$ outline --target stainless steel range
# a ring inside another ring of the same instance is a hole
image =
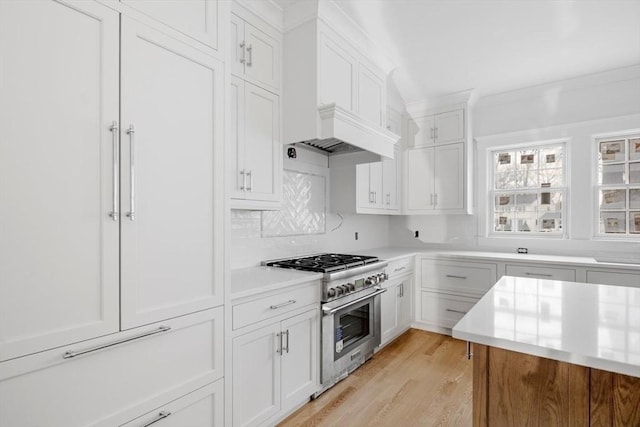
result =
[[[387,290],[379,286],[387,277],[385,270],[387,262],[371,256],[336,254],[320,254],[298,258],[264,261],[263,265],[309,271],[323,272],[322,286],[321,377],[322,387],[316,396],[335,384],[361,365],[373,355],[374,349],[380,345],[381,339],[380,310],[380,295]]]

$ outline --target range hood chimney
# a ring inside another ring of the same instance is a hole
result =
[[[335,155],[359,151],[366,151],[388,158],[394,158],[394,146],[401,137],[386,129],[386,79],[393,66],[376,61],[377,56],[362,45],[362,39],[346,31],[354,25],[348,25],[343,12],[332,2],[320,0],[297,1],[285,11],[284,60],[283,98],[284,126],[284,144],[304,144],[328,155]],[[291,17],[292,23],[287,24],[287,17]]]

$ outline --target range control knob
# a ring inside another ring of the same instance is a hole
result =
[[[380,273],[377,275],[378,279],[378,283],[382,282],[388,279],[388,275],[387,274],[383,272],[384,273]]]
[[[347,287],[350,292],[355,291],[355,284],[351,283],[347,283],[345,286]]]
[[[365,285],[370,286],[372,286],[378,283],[378,279],[377,276],[371,276],[365,279]]]
[[[350,292],[350,291],[349,287],[345,284],[346,285],[340,285],[339,288],[341,288],[343,292],[343,294],[346,294]]]
[[[336,296],[336,289],[334,288],[329,288],[327,292],[328,297],[332,297]]]

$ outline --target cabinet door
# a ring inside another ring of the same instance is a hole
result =
[[[369,187],[372,194],[372,202],[370,206],[374,208],[381,209],[385,207],[385,196],[383,188],[383,162],[375,162],[369,164]]]
[[[371,209],[373,202],[373,195],[370,186],[370,164],[366,163],[356,164],[356,204],[357,212],[360,212],[359,209]]]
[[[122,427],[143,427],[153,425],[160,427],[179,427],[194,426],[223,427],[224,418],[223,417],[223,395],[224,389],[223,379],[198,389],[155,410],[121,426]]]
[[[434,187],[435,198],[434,202],[436,210],[462,209],[464,205],[464,154],[463,150],[464,144],[455,144],[435,147],[435,180]]]
[[[243,80],[234,76],[230,76],[229,99],[229,105],[228,124],[229,128],[227,144],[226,161],[231,198],[242,199],[245,197],[245,193],[246,179],[244,166],[245,152],[245,84]]]
[[[394,151],[394,159],[385,158],[382,163],[383,189],[383,199],[384,207],[389,210],[395,210],[399,209],[399,185],[401,181],[399,174],[400,169],[398,166],[400,159],[400,151],[397,147]]]
[[[433,210],[434,180],[434,149],[432,148],[424,148],[410,149],[407,153],[407,206],[408,210]]]
[[[282,411],[286,411],[309,399],[311,395],[317,391],[318,385],[318,329],[319,311],[315,309],[282,322],[281,331],[285,333],[283,339],[285,348],[282,354],[281,386],[282,396]]]
[[[385,82],[362,64],[358,66],[358,79],[357,83],[358,97],[358,114],[362,117],[372,122],[381,127],[385,124],[383,120],[386,110],[385,93],[386,89]]]
[[[348,110],[355,111],[356,63],[354,58],[346,51],[323,34],[320,39],[320,74],[319,78],[320,84],[320,105],[325,104],[334,103]]]
[[[272,93],[247,82],[245,82],[245,112],[244,157],[246,180],[246,197],[254,200],[277,201],[281,196],[281,166],[282,158],[279,128],[279,97]]]
[[[179,0],[119,0],[124,4],[128,5],[182,33],[214,49],[218,48],[218,0],[191,0],[187,1]]]
[[[245,70],[246,57],[245,28],[245,23],[243,19],[234,14],[231,14],[229,28],[230,32],[229,45],[229,55],[231,63],[231,73],[238,76],[243,77]]]
[[[463,142],[464,140],[464,110],[462,109],[435,115],[435,143],[449,143],[458,141]]]
[[[280,341],[279,337],[280,329],[280,323],[276,323],[233,339],[233,384],[232,388],[233,400],[233,426],[255,426],[263,424],[266,420],[280,411],[281,400],[281,384],[280,380],[281,370]]]
[[[117,133],[110,130],[112,121],[118,121],[119,14],[95,2],[0,1],[0,127],[3,133],[0,146],[0,361],[115,332],[118,328],[118,265],[119,225],[109,215],[113,210],[117,184],[114,180],[114,164],[117,160]]]
[[[386,285],[387,292],[381,294],[381,345],[386,344],[390,339],[394,337],[397,331],[398,323],[398,302],[401,290],[398,283],[394,281]]]
[[[419,147],[430,146],[434,144],[435,126],[435,119],[433,115],[428,116],[418,117],[408,122],[408,139],[411,144],[410,145],[414,147]]]
[[[400,297],[397,301],[398,327],[401,330],[409,326],[413,318],[412,314],[413,288],[413,276],[408,276],[398,285],[400,288]]]
[[[122,134],[122,178],[123,211],[121,233],[121,293],[121,321],[124,329],[204,309],[222,303],[220,254],[222,213],[220,201],[222,194],[220,186],[222,127],[219,117],[223,103],[223,65],[212,57],[122,16]]]
[[[276,89],[279,88],[280,74],[279,76],[280,51],[279,42],[257,28],[250,24],[245,22],[245,36],[246,50],[245,73],[247,77],[259,84],[269,86]]]

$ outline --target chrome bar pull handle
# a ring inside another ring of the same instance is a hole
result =
[[[242,176],[242,183],[240,186],[240,190],[245,191],[246,187],[246,176],[245,171],[244,169],[240,171],[240,175]]]
[[[118,125],[117,121],[113,121],[109,129],[112,133],[112,157],[112,167],[113,179],[112,183],[113,189],[113,208],[109,215],[114,221],[119,221],[119,158],[118,135]]]
[[[283,344],[282,337],[283,333],[281,332],[279,332],[275,335],[278,337],[279,341],[278,346],[275,352],[281,355],[282,355],[283,351]]]
[[[168,411],[162,411],[158,413],[157,417],[153,420],[143,425],[142,427],[147,427],[160,421],[170,416],[172,413]]]
[[[135,132],[134,125],[130,125],[126,132],[129,136],[130,144],[130,205],[130,211],[126,215],[131,221],[135,221],[135,153],[134,136]]]
[[[246,63],[245,48],[246,45],[244,41],[241,44],[240,42],[240,46],[242,53],[242,55],[239,61],[240,63],[244,64]]]
[[[471,342],[467,341],[467,359],[469,360],[471,359],[473,355],[471,346]]]
[[[153,335],[171,330],[171,326],[160,326],[159,328],[151,331],[113,342],[79,351],[68,351],[63,354],[63,359],[68,359],[72,358],[93,352],[111,347],[132,341],[143,338]]]
[[[273,310],[296,303],[296,300],[289,300],[285,302],[280,304],[275,305],[271,305],[269,308]]]
[[[553,277],[553,275],[551,274],[537,273],[525,272],[525,275],[529,276],[548,277]]]
[[[246,48],[249,55],[248,59],[246,63],[247,66],[252,66],[252,56],[253,58],[252,51],[252,46],[250,43]]]
[[[250,192],[252,191],[252,171],[250,170],[245,174],[247,178],[248,177],[249,182],[247,186],[246,185],[246,190]]]
[[[451,275],[446,275],[445,277],[451,278],[462,279],[464,280],[467,279],[467,276]]]
[[[460,314],[467,314],[467,312],[465,311],[457,310],[448,308],[444,309],[448,312],[450,312]]]
[[[286,352],[288,355],[289,351],[289,342],[290,344],[289,335],[289,330],[287,330],[284,333],[286,336]],[[285,349],[283,349],[283,353],[285,350]]]

